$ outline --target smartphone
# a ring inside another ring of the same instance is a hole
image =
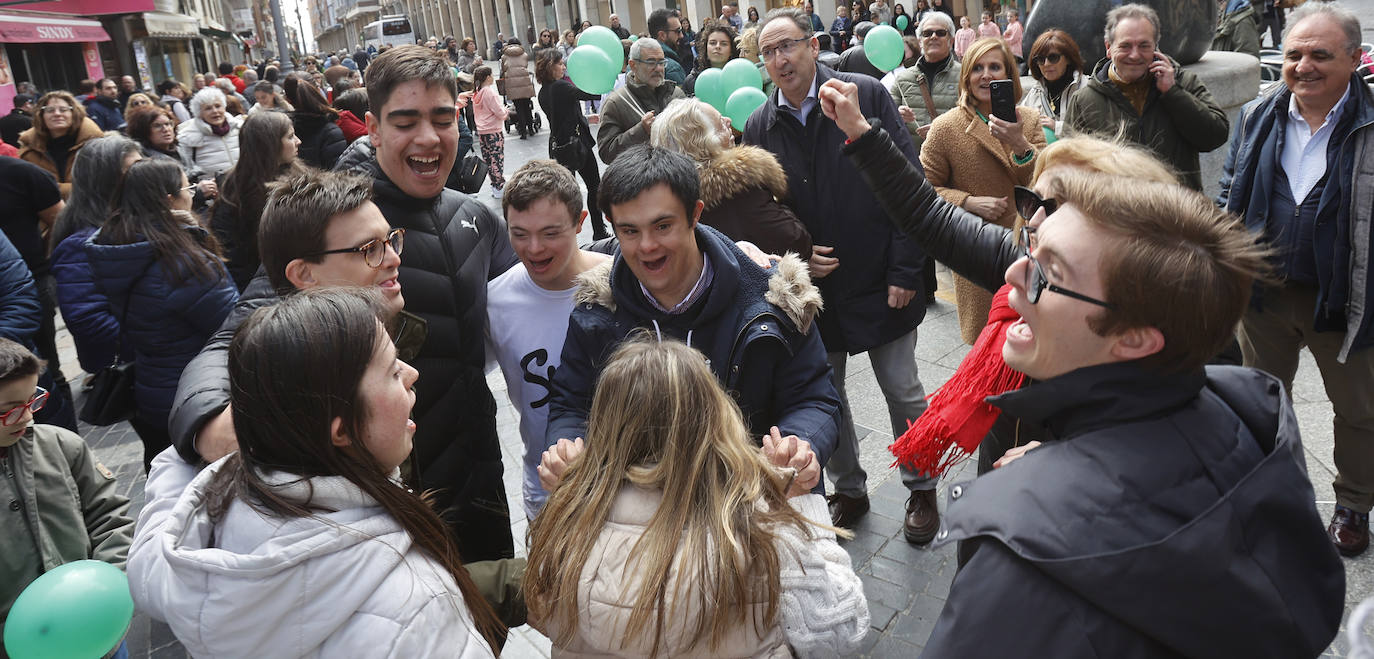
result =
[[[1006,122],[1015,123],[1017,119],[1015,108],[1013,81],[1009,80],[997,80],[990,83],[990,90],[992,114]]]

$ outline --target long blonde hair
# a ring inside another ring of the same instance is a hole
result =
[[[750,619],[760,633],[774,624],[778,610],[780,557],[775,531],[788,524],[805,533],[808,522],[787,502],[785,476],[768,464],[750,436],[739,410],[710,371],[702,354],[677,341],[657,341],[642,333],[625,341],[614,353],[598,378],[589,418],[585,453],[571,466],[528,531],[529,557],[523,587],[530,618],[558,623],[560,633],[553,643],[567,642],[576,631],[579,610],[578,593],[582,572],[618,493],[625,484],[662,491],[661,504],[630,553],[640,592],[632,607],[622,643],[653,633],[652,656],[663,651],[664,620],[681,620],[684,611],[699,611],[696,621],[683,621],[693,649],[707,639],[709,653],[739,624]],[[673,593],[666,587],[675,564],[679,568]],[[766,601],[762,617],[752,603]],[[697,600],[694,607],[683,603],[691,595]]]

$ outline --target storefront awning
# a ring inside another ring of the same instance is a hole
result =
[[[13,43],[45,43],[110,41],[109,36],[98,21],[49,17],[23,16],[8,14],[0,14],[0,42]]]
[[[200,34],[196,19],[186,16],[162,12],[144,12],[142,16],[148,35],[152,37],[180,39],[195,38]]]

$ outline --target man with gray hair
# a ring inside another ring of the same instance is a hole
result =
[[[641,38],[631,45],[625,86],[613,91],[603,103],[597,139],[599,157],[608,165],[623,151],[633,145],[648,143],[650,135],[650,128],[657,112],[661,112],[671,101],[686,97],[681,89],[665,76],[665,53],[660,42],[652,38]]]
[[[961,65],[957,57],[952,56],[955,30],[953,20],[943,12],[928,12],[919,24],[917,33],[921,49],[916,65],[897,75],[891,94],[919,152],[934,117],[954,107],[958,103]]]
[[[1107,58],[1099,62],[1083,87],[1069,101],[1065,109],[1064,128],[1066,134],[1094,134],[1110,138],[1121,136],[1138,143],[1175,169],[1183,183],[1196,190],[1202,191],[1199,154],[1221,147],[1227,140],[1229,124],[1225,114],[1196,75],[1181,68],[1177,61],[1157,50],[1160,34],[1160,21],[1154,9],[1141,4],[1126,4],[1107,13],[1105,36]]]
[[[1245,219],[1247,227],[1268,237],[1283,283],[1281,287],[1258,289],[1240,327],[1239,337],[1245,364],[1274,374],[1291,391],[1301,349],[1306,346],[1318,364],[1334,413],[1335,511],[1327,531],[1335,547],[1346,556],[1360,555],[1369,545],[1368,516],[1374,504],[1374,372],[1374,291],[1369,280],[1374,173],[1367,164],[1374,158],[1374,95],[1355,72],[1360,64],[1361,27],[1355,14],[1336,3],[1308,3],[1294,12],[1283,35],[1283,83],[1246,105],[1233,134],[1222,178],[1219,203]]]

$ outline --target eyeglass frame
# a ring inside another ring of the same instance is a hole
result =
[[[363,257],[364,263],[374,269],[380,268],[385,259],[385,253],[387,244],[399,256],[403,252],[405,228],[392,228],[385,238],[375,238],[355,247],[326,250],[304,255],[308,257],[323,256],[333,254],[360,253]],[[381,256],[375,264],[368,262],[366,252],[379,242],[384,244],[381,252]]]
[[[1047,62],[1053,65],[1058,63],[1066,57],[1066,56],[1058,52],[1052,52],[1034,57],[1033,60],[1036,64],[1043,64]]]
[[[654,68],[664,67],[666,70],[667,57],[663,59],[653,60],[648,60],[633,58],[631,61]]]
[[[1060,205],[1055,199],[1042,197],[1029,187],[1017,185],[1014,189],[1013,200],[1016,211],[1024,220],[1029,221],[1036,211],[1043,207],[1046,211],[1046,216],[1055,212]]]
[[[19,419],[22,418],[22,410],[26,409],[33,414],[43,409],[49,399],[50,393],[45,389],[41,387],[36,387],[35,394],[26,402],[16,406],[0,414],[0,426],[10,426],[15,425],[16,419],[12,416],[17,412],[21,412]]]
[[[45,106],[39,109],[41,114],[66,114],[73,113],[75,108],[72,106]]]
[[[1028,302],[1033,305],[1037,304],[1046,289],[1059,294],[1111,310],[1116,310],[1115,306],[1106,302],[1050,283],[1040,262],[1032,254],[1031,237],[1036,231],[1027,224],[1023,224],[1018,232],[1017,240],[1023,249],[1023,255],[1029,262],[1024,283]]]
[[[783,40],[776,44],[767,48],[761,48],[759,52],[760,58],[764,61],[769,61],[776,55],[781,54],[785,57],[789,57],[799,44],[812,40],[814,37],[809,36],[800,38]]]
[[[950,34],[949,30],[942,28],[937,29],[923,30],[918,33],[921,38],[947,38]]]

